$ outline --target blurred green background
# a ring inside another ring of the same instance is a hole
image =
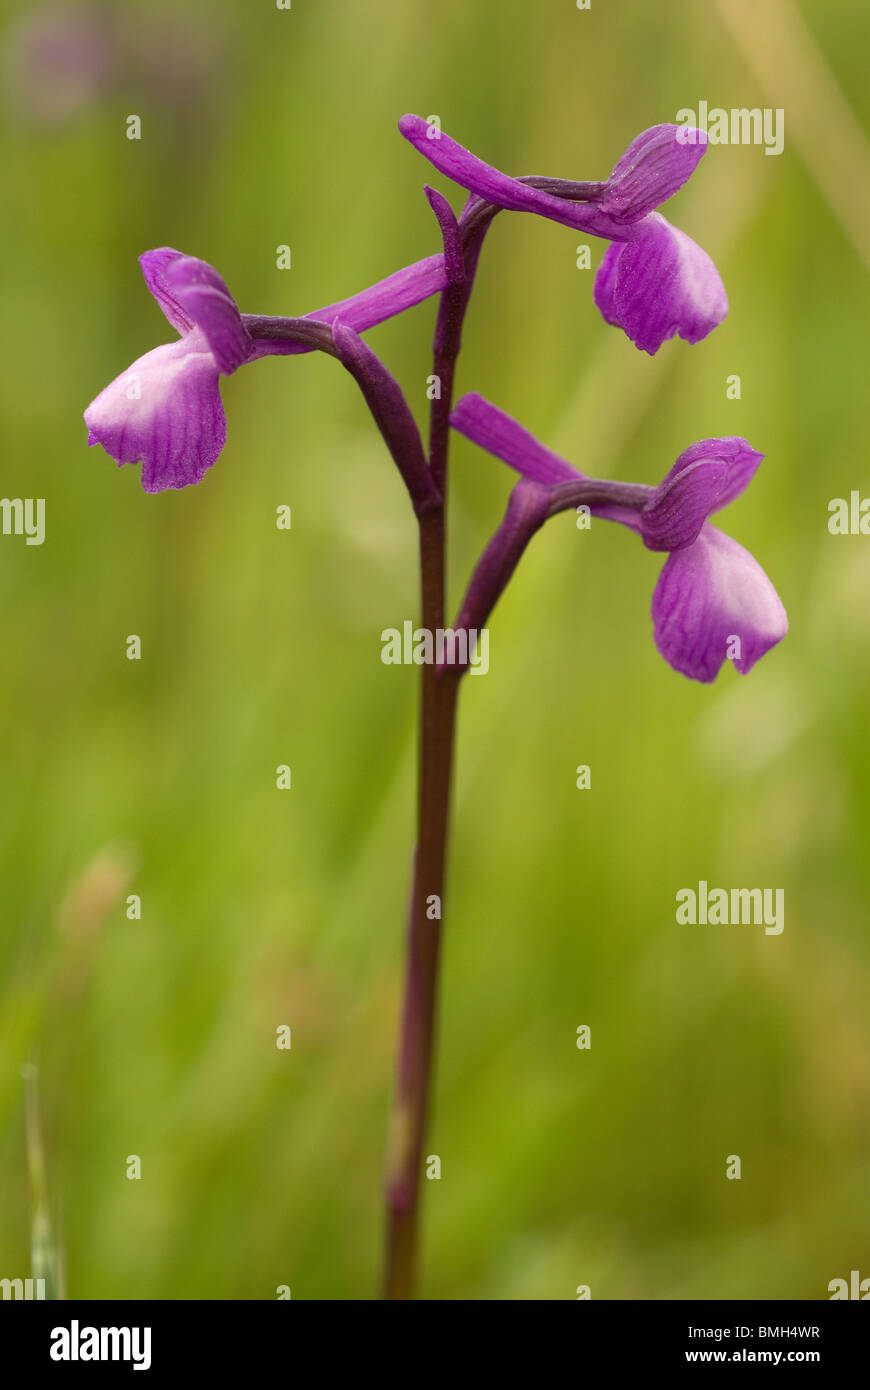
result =
[[[71,1298],[272,1298],[283,1283],[299,1298],[365,1299],[376,1293],[381,1250],[381,1171],[392,1078],[412,837],[417,672],[380,663],[380,630],[416,616],[415,532],[402,489],[350,377],[321,355],[264,362],[223,382],[229,443],[202,486],[154,497],[86,440],[81,410],[139,354],[174,335],[143,285],[136,256],[165,243],[214,262],[247,312],[301,313],[348,294],[439,247],[424,180],[461,199],[396,133],[398,116],[416,110],[508,172],[601,178],[636,132],[696,105],[784,107],[786,152],[715,146],[666,214],[714,255],[731,297],[730,318],[701,346],[670,342],[651,360],[601,321],[591,302],[593,272],[576,268],[577,232],[506,214],[490,232],[469,317],[458,387],[481,391],[591,473],[655,483],[692,440],[739,432],[767,455],[759,477],[722,522],[762,562],[789,608],[791,635],[745,679],[726,668],[712,688],[682,680],[656,655],[648,609],[661,560],[616,528],[555,523],[536,539],[492,622],[491,672],[463,689],[436,1092],[427,1152],[441,1156],[442,1180],[427,1183],[423,1296],[438,1299],[571,1299],[587,1283],[594,1298],[826,1298],[829,1279],[870,1270],[869,818],[870,539],[828,535],[828,500],[869,488],[866,368],[870,316],[866,58],[870,15],[860,0],[625,3],[381,0],[140,4],[5,4],[2,15],[2,494],[46,499],[46,544],[0,536],[3,935],[0,944],[0,1277],[29,1274],[32,1234]],[[494,460],[456,439],[450,516],[451,604],[503,508],[512,477]],[[676,925],[674,893],[704,878],[712,885],[785,887],[786,931]],[[423,421],[434,303],[370,333]],[[592,790],[575,789],[577,764],[592,766]],[[277,1025],[292,1027],[292,1051],[275,1050]],[[278,505],[292,506],[292,531],[275,529]],[[275,788],[280,763],[292,765],[292,791]],[[128,114],[141,115],[142,140],[125,138]],[[725,399],[730,373],[742,376],[742,400]],[[742,1156],[742,1180],[724,1178],[730,1154]],[[592,1050],[576,1050],[578,1025],[592,1027]],[[141,895],[141,921],[125,917],[129,893]],[[132,633],[142,637],[142,661],[124,657]],[[129,1154],[141,1155],[141,1181],[126,1179]],[[292,271],[275,267],[281,244],[292,246]]]

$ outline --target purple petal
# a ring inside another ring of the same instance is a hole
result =
[[[588,476],[541,444],[533,435],[510,416],[476,393],[468,393],[459,400],[450,415],[451,426],[494,456],[499,458],[531,481],[551,487],[580,480],[588,480]],[[630,507],[611,503],[593,503],[590,508],[591,514],[599,518],[622,524],[635,531],[640,531],[639,513]]]
[[[598,209],[628,223],[632,223],[644,217],[673,195],[690,177],[706,150],[707,135],[699,130],[691,130],[692,142],[687,142],[686,127],[663,123],[642,132],[629,146],[614,167],[608,181],[608,192]]]
[[[448,282],[443,255],[437,254],[405,267],[357,294],[304,316],[318,321],[330,323],[339,316],[343,323],[358,333],[389,319],[445,288]]]
[[[562,224],[594,235],[616,239],[624,238],[626,234],[625,222],[599,211],[595,205],[569,201],[532,187],[506,175],[486,163],[441,131],[434,138],[432,126],[418,115],[404,115],[399,122],[399,131],[434,167],[464,188],[496,206],[510,210],[535,213]]]
[[[218,457],[225,442],[226,422],[220,398],[218,366],[203,335],[195,330],[182,339],[149,351],[102,391],[85,412],[89,446],[99,443],[119,464],[143,461],[142,484],[147,492],[177,489],[199,482]]]
[[[468,393],[458,401],[450,416],[450,425],[473,442],[505,462],[525,477],[537,482],[552,485],[577,479],[585,476],[569,463],[545,447],[528,431],[512,418],[477,393]]]
[[[331,325],[337,318],[358,333],[387,320],[443,290],[448,284],[443,255],[439,253],[405,267],[355,295],[306,314],[306,318]],[[312,347],[303,344],[257,337],[256,325],[270,320],[246,314],[245,319],[251,326],[254,356],[291,355],[313,351]]]
[[[785,610],[772,584],[754,558],[734,540],[706,522],[693,545],[670,554],[657,583],[652,604],[655,641],[662,655],[676,671],[701,682],[712,682],[725,659],[730,656],[737,671],[745,673],[786,634],[788,624]]]
[[[702,340],[728,313],[728,299],[714,263],[700,247],[656,212],[636,224],[628,241],[608,251],[596,278],[595,301],[606,320],[622,328],[637,347],[653,355],[667,339],[677,334],[691,344]]]
[[[207,338],[220,372],[231,375],[251,354],[251,343],[236,302],[222,278],[210,264],[197,258],[181,256],[166,263],[162,270],[162,282],[173,299]]]
[[[617,314],[615,303],[616,275],[619,259],[624,243],[612,243],[607,249],[596,274],[593,291],[594,302],[608,324],[620,327],[622,326]]]
[[[164,247],[143,253],[139,258],[139,261],[147,287],[160,306],[170,324],[181,334],[191,331],[194,326],[193,320],[173,291],[167,279],[167,270],[176,261],[186,259],[185,254],[172,248]]]
[[[741,437],[726,437],[699,441],[682,453],[640,515],[641,533],[647,547],[653,550],[673,551],[692,545],[708,516],[725,507],[747,487],[763,457]]]

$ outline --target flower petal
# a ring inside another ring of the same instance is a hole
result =
[[[510,416],[476,393],[468,393],[459,400],[450,415],[450,425],[485,450],[506,463],[528,480],[553,489],[562,484],[593,481],[585,474],[541,444],[533,435]],[[620,502],[600,501],[589,504],[592,516],[620,524],[639,532],[640,528],[639,511]],[[601,482],[601,490],[608,484]]]
[[[687,141],[686,127],[663,123],[642,132],[629,146],[617,162],[607,182],[609,191],[599,206],[600,210],[628,223],[641,219],[671,197],[689,178],[706,151],[707,137],[703,131],[693,129],[691,133],[697,138]]]
[[[173,291],[167,279],[168,268],[176,261],[185,259],[185,254],[173,248],[163,247],[143,253],[138,259],[149,291],[157,301],[170,324],[181,334],[191,331],[195,325],[191,317]]]
[[[237,305],[222,277],[208,262],[192,257],[181,256],[166,262],[161,271],[162,284],[173,301],[205,335],[220,371],[231,375],[251,354],[251,342]]]
[[[309,313],[305,317],[329,323],[337,318],[358,333],[387,320],[422,301],[446,287],[448,279],[442,254],[436,254],[405,267],[351,297]]]
[[[728,311],[727,296],[713,261],[697,244],[658,213],[652,213],[634,226],[629,239],[616,248],[611,247],[599,270],[595,287],[595,301],[607,321],[621,327],[637,347],[653,355],[667,339],[677,334],[691,344],[701,340],[724,319]]]
[[[199,482],[221,453],[226,437],[226,422],[220,397],[218,367],[203,335],[195,331],[175,343],[160,346],[141,357],[99,394],[85,412],[89,446],[98,443],[120,464],[142,461],[142,485],[147,492],[177,489]]]
[[[444,255],[439,253],[409,265],[353,296],[308,313],[305,318],[328,324],[340,318],[343,324],[358,333],[387,320],[444,289],[448,283]],[[252,335],[254,356],[302,354],[312,351],[311,346],[258,335],[258,325],[280,324],[280,319],[261,316],[244,315]]]
[[[640,515],[640,528],[645,544],[652,550],[675,551],[693,543],[708,516],[728,505],[747,487],[763,457],[740,436],[698,441],[681,454]]]
[[[618,327],[622,327],[615,305],[616,278],[619,259],[624,243],[613,242],[607,249],[597,272],[593,289],[594,302],[607,323]]]
[[[623,221],[600,211],[595,204],[571,201],[532,187],[506,175],[481,160],[470,151],[419,116],[406,114],[399,122],[399,131],[433,166],[462,187],[496,206],[510,210],[535,213],[562,224],[594,235],[616,239],[624,238],[627,230]]]
[[[787,633],[787,615],[773,585],[750,553],[717,528],[706,522],[694,544],[671,554],[662,571],[653,596],[652,609],[655,641],[661,654],[676,671],[704,683],[714,680],[725,658],[731,657],[736,670],[744,674]]]
[[[553,485],[578,479],[584,476],[569,463],[545,447],[527,430],[511,417],[478,394],[469,392],[459,400],[450,415],[450,425],[482,448],[501,459],[525,477],[539,483]]]

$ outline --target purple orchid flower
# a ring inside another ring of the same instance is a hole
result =
[[[140,260],[146,284],[180,338],[146,352],[97,396],[84,413],[89,445],[100,444],[118,464],[142,462],[142,485],[147,492],[179,489],[199,482],[218,457],[226,440],[226,422],[219,390],[220,375],[230,375],[243,364],[267,355],[300,353],[313,350],[311,346],[273,336],[284,320],[242,314],[220,274],[208,263],[168,247],[143,253]],[[443,289],[447,282],[443,256],[439,254],[410,265],[354,296],[306,315],[310,321],[330,325],[340,318],[344,326],[358,332],[383,321]]]
[[[637,347],[653,356],[665,341],[677,335],[693,345],[701,340],[723,321],[728,312],[727,294],[712,259],[690,238],[655,211],[635,225],[626,241],[611,243],[597,272],[593,291],[595,304],[607,322],[621,328]]]
[[[403,135],[437,168],[469,192],[459,217],[441,192],[425,190],[440,231],[443,251],[395,273],[369,289],[300,318],[243,315],[221,276],[210,264],[164,246],[140,257],[147,286],[179,336],[139,358],[92,402],[85,412],[89,445],[100,443],[119,464],[141,460],[144,490],[179,489],[200,481],[219,456],[227,434],[219,380],[260,357],[321,350],[336,359],[356,382],[410,497],[418,527],[420,615],[430,651],[414,649],[421,687],[416,813],[417,841],[409,906],[405,981],[385,1190],[387,1209],[385,1299],[409,1299],[414,1293],[434,1039],[458,693],[462,677],[476,663],[477,643],[532,537],[552,515],[577,507],[627,527],[651,550],[666,554],[652,600],[654,638],[660,652],[676,671],[702,682],[713,681],[727,658],[744,674],[785,635],[788,623],[780,598],[754,558],[708,519],[745,491],[763,456],[738,437],[700,440],[682,453],[658,487],[590,478],[541,444],[515,420],[474,393],[451,409],[463,328],[485,235],[499,209],[530,212],[610,242],[595,279],[594,300],[604,318],[650,355],[675,334],[698,343],[726,316],[729,303],[710,257],[657,211],[690,177],[706,150],[706,134],[663,124],[640,133],[600,183],[506,176],[442,133],[439,122],[406,115],[399,124]],[[449,555],[445,525],[451,426],[519,472],[503,520],[481,552],[451,629],[443,629]],[[440,301],[432,346],[427,443],[397,379],[359,334],[438,292]]]
[[[513,509],[524,526],[531,520],[529,535],[550,515],[585,501],[593,515],[621,523],[638,533],[649,548],[670,552],[653,594],[652,611],[655,641],[661,654],[677,672],[705,683],[713,680],[729,655],[738,671],[744,674],[787,633],[786,612],[771,582],[749,552],[706,520],[744,491],[763,457],[741,437],[701,440],[682,453],[658,488],[593,480],[544,446],[512,418],[475,393],[460,399],[450,416],[453,428],[507,463],[537,488],[537,497],[525,496],[523,511]],[[501,546],[516,553],[517,537],[505,536]],[[498,558],[498,550],[488,561],[491,569]]]
[[[607,180],[599,183],[574,184],[554,179],[519,179],[504,175],[419,116],[405,115],[398,124],[401,132],[438,170],[491,206],[531,212],[612,242],[596,275],[594,301],[607,322],[622,328],[638,348],[654,355],[665,340],[677,335],[692,344],[702,340],[728,313],[727,295],[712,260],[698,245],[655,210],[687,181],[707,148],[706,133],[693,129],[690,143],[685,128],[665,123],[642,132],[619,159]]]

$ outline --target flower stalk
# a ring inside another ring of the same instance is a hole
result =
[[[165,246],[139,257],[147,286],[179,337],[144,354],[100,393],[85,412],[89,444],[101,444],[118,464],[142,462],[142,487],[151,493],[198,484],[217,460],[227,436],[220,381],[263,357],[319,351],[338,360],[354,378],[409,493],[418,528],[421,620],[430,638],[444,630],[449,439],[454,429],[519,474],[502,521],[484,548],[459,607],[453,633],[467,639],[483,629],[532,538],[550,517],[571,508],[632,529],[649,551],[667,555],[652,598],[653,631],[659,651],[674,669],[697,681],[713,681],[726,659],[744,674],[785,635],[788,620],[774,587],[752,556],[708,520],[745,490],[763,457],[742,438],[703,439],[683,451],[658,486],[591,478],[541,443],[512,417],[473,392],[452,403],[463,328],[484,238],[499,210],[529,213],[610,241],[595,278],[594,301],[605,321],[621,329],[638,349],[653,354],[675,335],[696,344],[724,320],[729,304],[716,268],[705,252],[656,210],[691,177],[706,148],[706,138],[671,125],[654,126],[634,139],[603,181],[507,176],[417,116],[405,116],[399,129],[416,149],[469,195],[459,218],[440,191],[424,189],[440,229],[443,250],[394,273],[359,293],[298,318],[243,314],[219,273],[208,263]],[[408,921],[395,1091],[387,1154],[384,1298],[401,1301],[415,1296],[419,1258],[421,1185],[434,1058],[457,703],[470,655],[458,663],[439,657],[421,662],[415,857]],[[440,297],[432,351],[428,449],[398,381],[359,334],[436,294]]]
[[[421,1176],[435,1045],[436,1015],[444,914],[444,895],[457,702],[462,671],[425,664],[421,667],[417,802],[417,840],[406,947],[406,959],[396,1082],[387,1158],[385,1262],[383,1296],[390,1301],[413,1298],[417,1279]],[[484,237],[496,210],[458,223],[445,199],[427,187],[427,196],[441,228],[448,282],[441,294],[433,344],[432,376],[438,385],[430,407],[429,471],[439,496],[438,505],[419,518],[420,600],[423,627],[432,634],[443,628],[446,602],[446,514],[450,420],[456,364],[461,346],[462,329]]]

